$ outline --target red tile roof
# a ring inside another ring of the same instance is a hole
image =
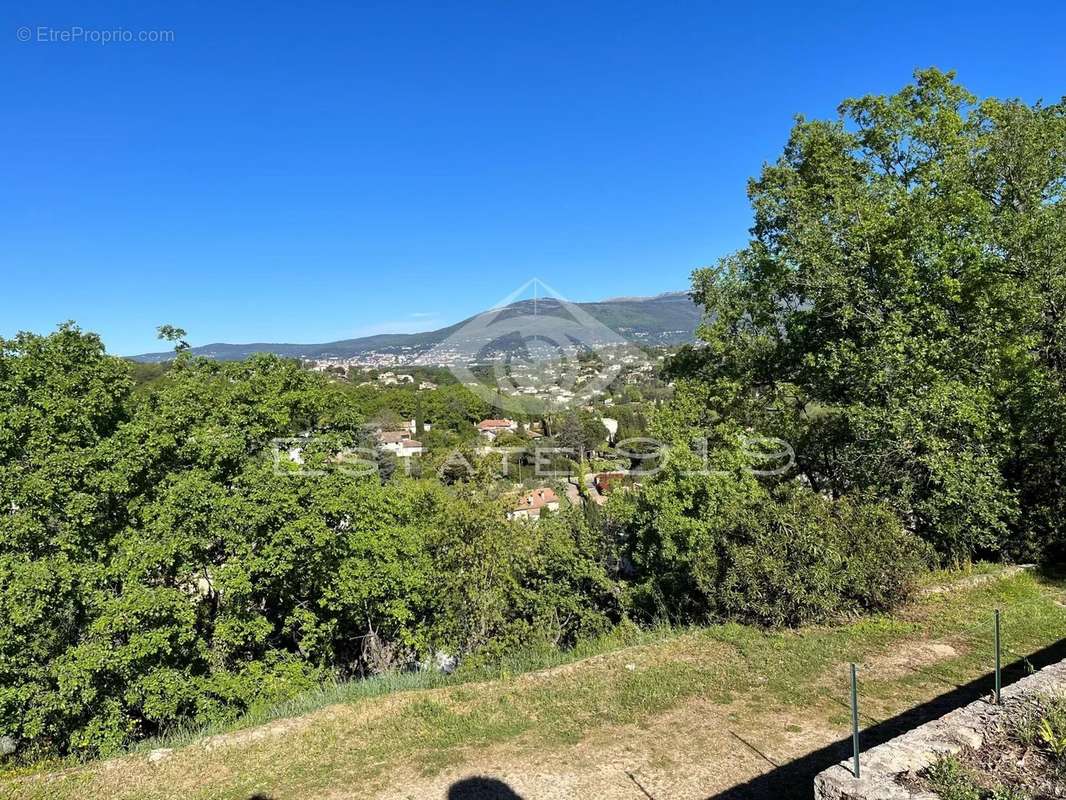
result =
[[[481,421],[478,425],[479,429],[486,430],[490,430],[494,428],[510,428],[516,424],[511,420],[503,419],[488,419]]]
[[[545,487],[537,489],[521,498],[515,510],[532,509],[539,509],[551,503],[558,503],[558,498],[555,492],[550,488]]]

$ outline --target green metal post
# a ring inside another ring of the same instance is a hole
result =
[[[1001,655],[1000,632],[1000,609],[995,609],[994,626],[995,666],[995,702],[997,705],[1001,704]]]
[[[854,768],[853,772],[856,779],[860,778],[859,720],[858,707],[857,678],[857,667],[855,663],[851,663],[851,705],[853,750]]]

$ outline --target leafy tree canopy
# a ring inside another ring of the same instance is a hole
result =
[[[1022,556],[1061,546],[1063,510],[1064,359],[1066,291],[1066,105],[975,98],[945,72],[918,71],[913,84],[890,96],[869,96],[843,102],[836,120],[798,120],[782,156],[749,185],[755,225],[747,248],[694,275],[693,294],[706,310],[701,347],[682,354],[671,365],[672,376],[710,389],[709,411],[794,442],[801,474],[817,490],[833,497],[867,489],[890,501],[908,525],[952,559],[1003,550]]]

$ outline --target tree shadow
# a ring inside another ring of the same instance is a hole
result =
[[[847,736],[827,746],[715,795],[706,800],[761,800],[772,797],[776,800],[811,800],[813,796],[813,779],[819,772],[850,757],[851,753],[851,738]],[[862,730],[860,738],[863,751],[885,742],[913,728],[937,718],[956,708],[990,695],[993,686],[994,674],[990,672],[969,683],[947,692],[927,702],[909,709],[894,717]],[[1037,670],[1066,658],[1066,638],[1027,657],[1022,657],[1003,668],[1003,683],[1010,684],[1029,674],[1029,666]]]
[[[479,776],[461,780],[452,785],[449,789],[447,796],[448,800],[523,800],[523,798],[515,792],[505,783],[497,779]]]

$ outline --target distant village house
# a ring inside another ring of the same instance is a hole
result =
[[[426,451],[421,442],[410,438],[411,433],[406,430],[401,431],[382,431],[377,434],[378,441],[382,449],[394,453],[397,457],[404,458],[422,454]]]
[[[543,487],[537,489],[522,497],[515,508],[507,513],[507,518],[511,520],[522,519],[538,521],[543,510],[555,511],[559,510],[559,498],[551,488]]]
[[[480,434],[491,440],[496,438],[499,434],[505,431],[517,432],[519,426],[516,421],[508,419],[487,419],[480,422],[477,427]]]

